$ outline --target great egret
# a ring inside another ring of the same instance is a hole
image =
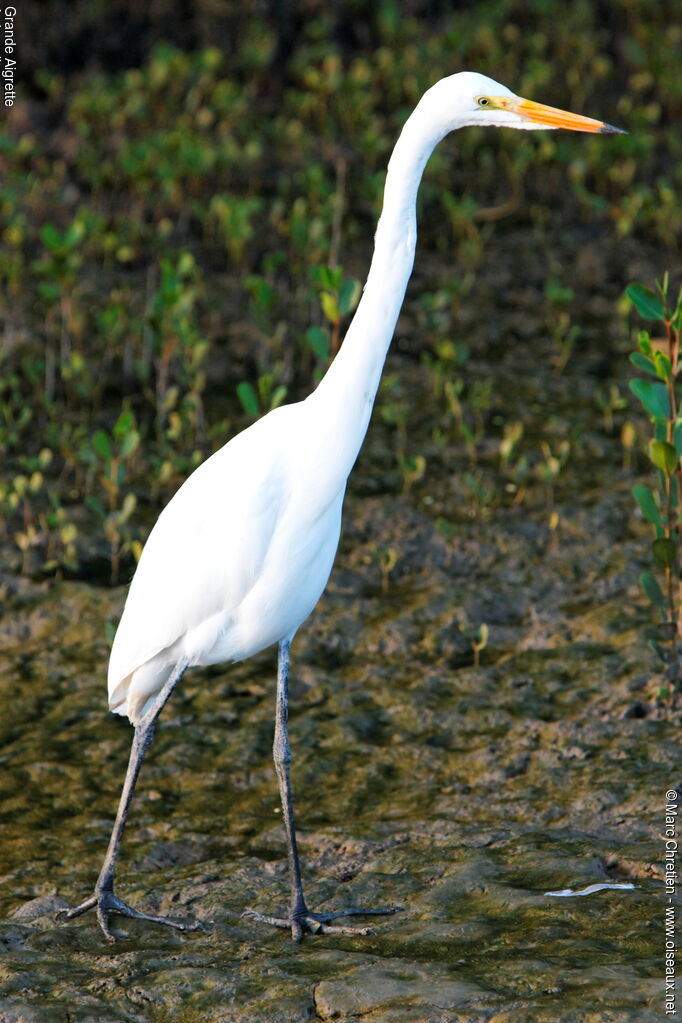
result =
[[[526,100],[481,74],[464,71],[441,80],[425,93],[403,128],[389,162],[373,257],[364,293],[341,349],[315,391],[304,401],[273,410],[206,460],[184,483],[158,518],[136,569],[112,649],[108,675],[109,705],[116,714],[127,715],[135,729],[127,774],[107,853],[92,896],[60,915],[70,920],[94,907],[106,938],[115,940],[108,922],[112,912],[185,930],[197,926],[134,910],[113,894],[116,859],[136,780],[161,710],[187,667],[243,660],[275,643],[279,645],[274,754],[287,839],[291,889],[290,913],[281,919],[247,911],[257,920],[289,929],[297,942],[305,931],[331,933],[368,933],[368,929],[337,926],[329,921],[353,914],[394,912],[394,908],[374,910],[348,909],[326,913],[311,913],[304,899],[296,840],[290,780],[291,753],[288,740],[288,684],[290,645],[299,626],[308,617],[326,586],[337,548],[346,482],[365,436],[386,355],[413,266],[416,240],[415,203],[422,172],[434,147],[449,132],[468,125],[493,125],[521,129],[560,128],[595,133],[622,133],[608,124]]]

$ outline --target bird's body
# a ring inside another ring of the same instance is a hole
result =
[[[109,664],[109,700],[111,708],[137,722],[162,688],[174,664],[184,658],[189,666],[239,661],[293,634],[315,605],[329,578],[340,532],[344,486],[316,487],[313,479],[325,479],[325,457],[318,438],[306,428],[310,417],[306,401],[274,410],[213,455],[191,475],[159,517],[142,554],[115,639]],[[304,466],[315,474],[306,485],[301,485]],[[138,627],[142,619],[149,625],[143,631]]]
[[[330,924],[336,917],[365,912],[386,913],[394,910],[350,910],[321,914],[310,913],[304,901],[297,851],[289,775],[290,753],[287,726],[289,651],[294,633],[311,612],[327,583],[339,541],[342,506],[347,480],[365,436],[384,363],[412,269],[416,242],[416,197],[423,170],[433,147],[449,132],[464,125],[484,124],[529,129],[547,127],[610,133],[619,131],[600,122],[521,99],[507,88],[477,73],[465,72],[443,79],[426,92],[406,123],[389,162],[382,213],[375,236],[374,255],[363,295],[342,347],[316,390],[304,401],[274,410],[226,444],[190,476],[158,518],[139,562],[113,646],[109,668],[109,702],[114,712],[127,715],[135,727],[129,767],[108,851],[93,895],[64,915],[70,919],[94,907],[105,935],[113,940],[107,917],[113,912],[185,929],[188,925],[136,911],[114,896],[113,883],[118,850],[139,769],[161,710],[187,667],[242,660],[273,644],[280,644],[274,751],[288,845],[291,880],[291,909],[286,917],[253,916],[262,921],[289,928],[297,940],[304,930],[347,933],[350,929]]]

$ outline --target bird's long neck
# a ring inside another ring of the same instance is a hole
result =
[[[342,486],[355,461],[366,432],[388,348],[390,344],[413,266],[416,241],[416,195],[425,165],[435,146],[445,133],[420,111],[420,103],[405,124],[389,162],[385,185],[383,208],[376,232],[374,254],[362,297],[339,352],[316,390],[308,400],[318,407],[317,423],[324,423],[325,440],[333,446],[335,468],[343,478],[338,483]]]

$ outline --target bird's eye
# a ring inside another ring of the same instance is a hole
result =
[[[475,101],[479,107],[483,107],[484,108],[490,106],[490,101],[488,97],[484,96],[478,96]]]

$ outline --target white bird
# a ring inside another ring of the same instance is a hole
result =
[[[374,252],[362,299],[339,352],[315,391],[306,400],[273,410],[206,460],[184,483],[160,515],[150,535],[132,581],[111,654],[108,676],[109,706],[116,713],[127,716],[135,728],[128,770],[108,850],[92,896],[60,915],[70,920],[94,907],[106,938],[115,940],[108,921],[111,912],[187,930],[197,926],[134,910],[113,894],[116,859],[134,787],[160,712],[187,667],[243,660],[276,643],[279,647],[274,754],[287,837],[291,887],[291,908],[283,919],[248,911],[255,919],[291,930],[294,941],[304,932],[368,933],[368,928],[337,927],[329,921],[356,913],[392,913],[397,908],[313,913],[304,900],[296,841],[289,773],[291,760],[287,723],[290,644],[297,630],[313,610],[326,585],[338,546],[345,486],[366,433],[383,366],[413,266],[416,241],[415,199],[424,167],[436,144],[449,132],[468,125],[505,126],[518,129],[563,128],[584,132],[621,133],[611,125],[526,100],[481,74],[464,71],[441,80],[426,92],[402,130],[388,165],[382,213],[376,231]]]

